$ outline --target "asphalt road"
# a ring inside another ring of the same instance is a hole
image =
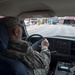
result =
[[[45,37],[58,36],[75,36],[75,27],[69,25],[65,25],[59,24],[57,25],[44,25],[41,27],[33,30],[29,30],[28,33],[29,35],[36,34],[40,34]]]

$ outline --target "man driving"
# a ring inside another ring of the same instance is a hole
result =
[[[17,60],[19,60],[25,64],[28,70],[29,74],[30,75],[47,75],[49,69],[49,65],[51,60],[51,56],[50,51],[48,48],[49,47],[49,43],[47,39],[42,40],[41,45],[41,52],[34,51],[29,42],[25,41],[21,39],[22,37],[22,24],[19,20],[18,18],[10,16],[6,16],[8,17],[4,17],[1,22],[3,22],[1,24],[5,26],[8,32],[8,36],[9,34],[8,39],[9,37],[8,48],[5,50],[1,52],[3,53],[0,53],[1,55]]]

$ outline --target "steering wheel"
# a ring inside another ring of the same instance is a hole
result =
[[[41,39],[37,41],[33,44],[32,45],[33,50],[35,50],[39,52],[41,51],[41,47],[40,47],[42,39],[45,39],[42,35],[38,34],[32,34],[34,35],[30,35],[26,40],[30,42],[31,42],[31,38],[35,36],[41,37],[39,38]],[[54,54],[58,52],[57,51],[53,51],[50,53]]]
[[[35,36],[36,38],[36,36],[40,37],[40,40],[37,41],[33,44],[32,45],[33,50],[39,51],[40,52],[41,51],[41,47],[40,47],[42,39],[45,39],[42,35],[38,34],[32,34],[34,35],[30,35],[26,40],[30,42],[31,42],[31,38]]]

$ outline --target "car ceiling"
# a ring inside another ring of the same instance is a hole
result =
[[[32,17],[30,16],[35,14],[36,16],[36,14],[39,15],[39,14],[43,15],[44,13],[44,15],[49,17],[52,16],[75,16],[75,7],[74,9],[75,5],[75,0],[0,0],[0,15],[8,16],[12,16],[25,17]]]

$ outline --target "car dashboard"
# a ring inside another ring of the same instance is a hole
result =
[[[51,55],[55,57],[53,58],[55,58],[59,61],[66,61],[70,62],[75,61],[75,40],[62,39],[56,38],[47,38],[49,42],[50,45],[49,48],[50,51],[56,51],[56,53],[54,53]]]
[[[56,51],[56,52],[51,54],[52,59],[51,60],[55,62],[55,60],[58,61],[66,61],[70,62],[75,61],[75,40],[73,39],[69,39],[59,38],[55,38],[51,37],[53,38],[49,37],[45,37],[48,39],[50,46],[49,44],[49,49],[51,52]],[[31,39],[34,44],[35,42],[36,41],[40,39],[41,38],[37,37],[32,37]]]

